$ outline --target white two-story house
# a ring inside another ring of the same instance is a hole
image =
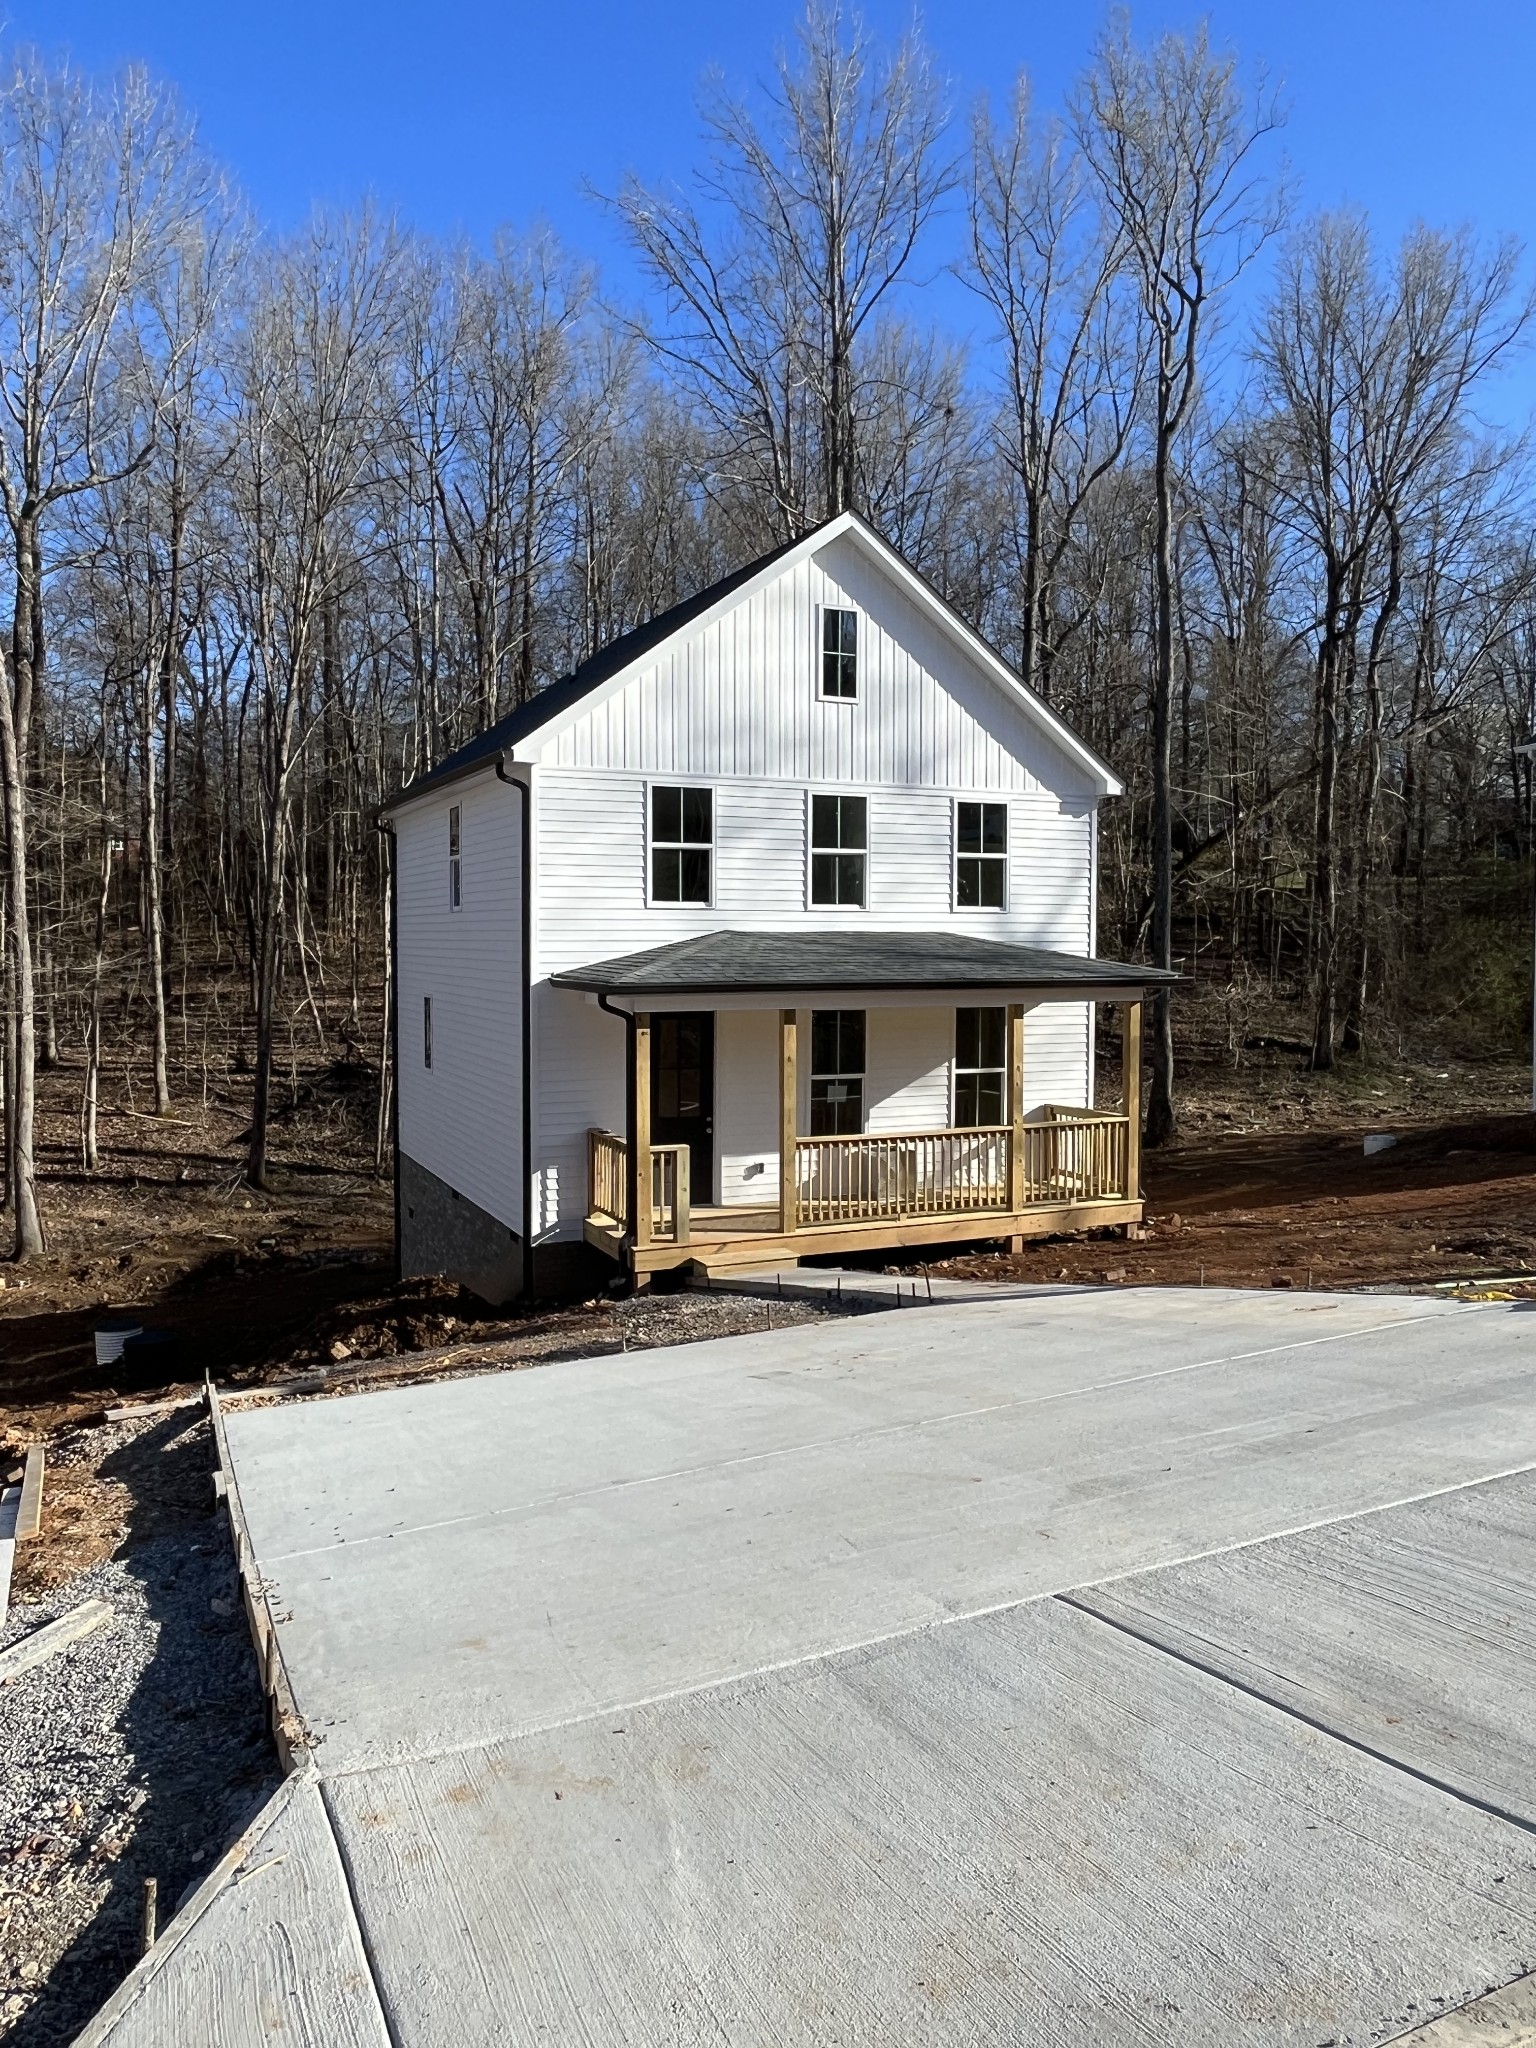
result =
[[[1121,788],[1113,772],[866,523],[845,513],[620,639],[400,792],[385,814],[394,834],[398,1249],[403,1275],[448,1272],[492,1300],[695,1263],[707,1270],[861,1249],[1031,1235],[1139,1219],[1139,1004],[1157,972],[1095,957],[1096,809]],[[1117,1113],[1094,1112],[1095,1004],[1125,1004],[1127,1100]]]

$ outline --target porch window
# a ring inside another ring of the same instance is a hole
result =
[[[822,616],[822,696],[829,699],[852,700],[857,698],[857,615],[853,610],[823,607]]]
[[[1005,803],[961,802],[956,805],[956,903],[959,908],[1006,908],[1008,807]]]
[[[711,789],[656,785],[651,791],[651,901],[658,904],[673,903],[709,904],[711,900],[713,823]]]
[[[867,799],[863,797],[815,794],[811,800],[811,904],[864,907],[866,899],[867,827]]]
[[[460,806],[454,805],[449,808],[448,819],[449,892],[451,910],[456,911],[462,907],[461,872],[461,841]]]
[[[957,1008],[956,1014],[956,1039],[954,1093],[954,1121],[957,1128],[1000,1126],[1006,1121],[1006,1008],[999,1006]]]
[[[813,1011],[810,1110],[810,1135],[815,1136],[858,1134],[864,1129],[866,1017],[865,1011]]]

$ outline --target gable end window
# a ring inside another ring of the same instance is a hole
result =
[[[656,904],[710,904],[712,894],[713,806],[711,789],[655,785],[651,792],[651,903]]]
[[[862,1011],[813,1011],[810,1110],[810,1131],[813,1136],[860,1134],[864,1128],[864,1099],[866,1052],[866,1013]]]
[[[433,1044],[432,999],[428,996],[424,998],[423,1017],[423,1063],[425,1068],[431,1070],[433,1063]]]
[[[867,823],[868,801],[863,797],[813,794],[811,801],[811,901],[814,906],[866,906]]]
[[[1006,1010],[1000,1006],[957,1008],[956,1013],[956,1041],[954,1075],[954,1121],[957,1128],[997,1127],[1006,1122]]]
[[[1006,909],[1007,895],[1008,812],[1007,803],[961,802],[956,805],[956,903],[959,908]]]
[[[458,804],[449,808],[448,819],[449,893],[451,910],[458,911],[462,906],[461,829],[461,813]]]
[[[825,699],[854,700],[858,694],[857,649],[857,615],[853,610],[822,607],[821,694]]]

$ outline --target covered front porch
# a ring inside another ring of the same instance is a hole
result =
[[[708,1272],[843,1253],[1050,1234],[1140,1221],[1140,1084],[1143,993],[1155,970],[945,934],[718,934],[556,976],[561,986],[582,988],[626,1024],[627,1131],[588,1131],[585,1238],[637,1277],[692,1264]],[[734,1090],[774,1120],[765,1157],[748,1165],[763,1191],[715,1157],[716,1028],[751,1047],[751,1063],[726,1067],[720,1113],[730,1113]],[[901,1030],[947,1048],[943,1074],[927,1074],[922,1091],[865,1097],[865,1018],[871,1046]],[[1084,1021],[1077,1101],[1042,1101],[1030,1080],[1031,1027],[1043,1046],[1070,1004]],[[1090,1005],[1113,1002],[1121,1012],[1123,1099],[1113,1111],[1092,1107]],[[891,1121],[914,1098],[948,1111],[932,1128],[903,1128]]]

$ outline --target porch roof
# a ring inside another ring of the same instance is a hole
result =
[[[1178,983],[1180,976],[1151,967],[944,932],[853,931],[842,929],[765,932],[721,931],[566,970],[549,977],[554,985],[605,994],[630,996],[847,989],[947,989],[1134,990]]]

